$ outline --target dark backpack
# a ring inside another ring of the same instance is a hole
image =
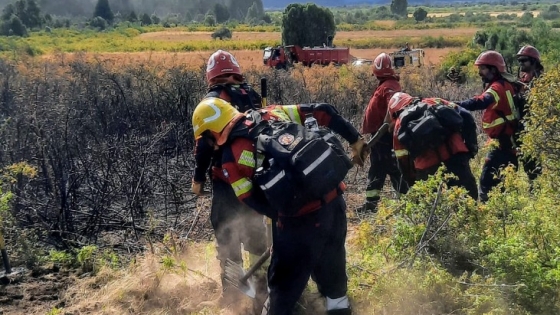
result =
[[[478,140],[477,124],[472,114],[467,110],[461,107],[458,107],[459,114],[460,114],[463,120],[463,124],[460,132],[466,146],[469,151],[470,156],[473,158],[477,155],[479,149]]]
[[[515,115],[517,119],[522,120],[526,114],[526,110],[527,100],[525,90],[528,87],[524,83],[520,82],[511,82],[507,81],[512,85],[514,92],[512,96],[514,105],[516,111]]]
[[[463,125],[463,119],[460,113],[450,106],[439,104],[431,106],[422,102],[417,103],[405,109],[400,115],[401,125],[398,131],[398,139],[414,158],[415,157],[430,149],[436,150],[440,145],[444,144],[452,133],[460,132]]]
[[[284,216],[293,216],[303,207],[312,201],[323,200],[327,194],[337,188],[346,176],[352,164],[338,138],[328,128],[321,128],[317,131],[312,131],[297,123],[280,121],[264,121],[257,122],[248,135],[256,140],[256,153],[264,154],[265,160],[262,166],[257,169],[252,183],[259,187],[268,201],[275,211]]]

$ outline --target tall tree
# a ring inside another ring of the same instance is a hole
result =
[[[1,18],[4,22],[5,21],[9,20],[12,16],[13,15],[17,15],[15,6],[13,5],[15,4],[10,4],[3,8]]]
[[[216,3],[213,8],[213,12],[217,23],[222,23],[227,21],[230,17],[230,13],[228,7],[223,4],[219,3]]]
[[[392,0],[390,8],[392,13],[401,16],[406,17],[408,13],[407,12],[408,3],[407,0]]]
[[[1,30],[1,35],[11,35],[22,36],[22,37],[27,35],[27,31],[26,27],[19,18],[19,17],[14,14],[9,19],[5,20],[2,21]]]
[[[418,22],[423,21],[425,20],[428,14],[428,12],[424,9],[422,7],[418,7],[414,12],[413,15],[414,19]]]
[[[237,20],[241,21],[245,19],[248,11],[251,6],[255,3],[257,8],[259,12],[259,19],[264,13],[262,0],[226,0],[225,4],[228,6],[230,13],[230,17]]]
[[[29,28],[41,27],[44,21],[42,16],[41,11],[35,0],[25,0],[24,10],[24,14],[20,17],[24,25]],[[18,0],[22,2],[24,0]]]
[[[247,12],[247,14],[245,20],[247,22],[258,21],[260,18],[260,16],[256,3],[252,3],[254,4],[250,6]]]
[[[130,12],[127,17],[126,16],[127,21],[134,23],[138,21],[138,17],[135,11],[133,10],[131,11]]]
[[[110,23],[114,20],[114,15],[110,7],[108,0],[98,0],[98,1],[95,7],[93,17],[97,17],[98,16],[106,20],[106,21]]]
[[[314,4],[309,3],[305,4],[292,4],[288,5],[283,13],[282,20],[282,40],[284,45],[316,46],[329,42],[328,37],[332,35],[333,39],[336,32],[336,27],[333,14],[328,8],[319,7]]]
[[[147,13],[143,13],[145,14],[142,14],[140,21],[141,20],[142,25],[150,25],[152,24],[152,20],[148,14]]]
[[[35,0],[17,0],[14,4],[10,4],[3,9],[2,16],[2,20],[7,21],[13,21],[14,25],[19,29],[18,24],[21,23],[29,28],[41,27],[44,21],[41,11]],[[11,17],[16,16],[19,18],[15,20]]]

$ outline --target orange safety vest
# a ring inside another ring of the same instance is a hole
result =
[[[495,101],[483,111],[482,126],[486,134],[491,138],[498,138],[501,136],[510,136],[514,134],[516,130],[519,118],[519,114],[516,109],[514,103],[513,96],[515,92],[514,88],[510,82],[499,80],[501,81],[494,81],[484,93],[488,93],[492,95]]]

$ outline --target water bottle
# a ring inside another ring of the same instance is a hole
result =
[[[304,124],[307,129],[314,131],[318,131],[319,129],[318,123],[316,119],[313,117],[312,113],[308,113],[307,112],[306,117]]]

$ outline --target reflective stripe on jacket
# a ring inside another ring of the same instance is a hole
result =
[[[512,84],[504,80],[500,80],[492,83],[484,93],[491,95],[494,101],[487,107],[483,113],[482,122],[483,129],[488,136],[492,138],[498,138],[503,135],[510,136],[514,134],[516,130],[516,126],[519,119],[517,111],[514,103],[513,96],[515,92]]]

